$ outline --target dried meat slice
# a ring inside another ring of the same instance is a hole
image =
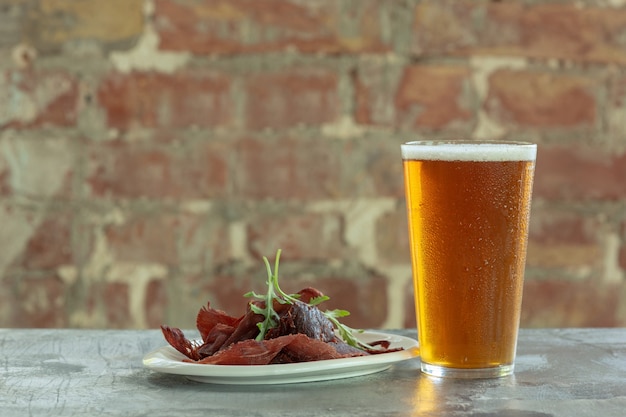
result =
[[[296,303],[291,304],[279,314],[279,319],[276,326],[268,331],[265,338],[270,339],[285,335],[303,333],[313,339],[329,342],[335,339],[334,326],[321,310],[314,306],[309,305],[299,301],[294,302]]]
[[[199,358],[203,358],[214,354],[225,346],[225,344],[237,328],[220,323],[214,326],[206,337],[203,344],[198,349]]]
[[[296,335],[293,335],[269,340],[257,341],[250,339],[244,340],[233,344],[211,356],[201,359],[196,363],[219,365],[265,365],[270,363],[280,352],[285,345],[289,344]]]
[[[367,356],[367,353],[351,347],[343,342],[329,343],[317,339],[313,339],[301,334],[284,347],[271,363],[275,364],[296,363],[333,359],[337,359],[361,356]]]
[[[303,334],[293,334],[261,341],[257,341],[250,339],[241,341],[233,344],[211,356],[200,359],[195,363],[219,365],[256,365],[279,364],[325,360],[367,355],[367,353],[358,351],[352,351],[348,353],[341,353],[337,351],[335,345],[311,338]]]
[[[173,328],[165,325],[162,325],[161,327],[163,335],[168,343],[178,351],[187,357],[193,360],[198,360],[202,358],[198,353],[198,349],[199,345],[186,338],[181,330],[177,328]]]
[[[206,341],[207,336],[216,325],[223,324],[233,327],[237,327],[238,323],[241,321],[242,317],[234,317],[220,310],[214,309],[211,307],[209,302],[207,305],[199,310],[196,319],[196,326],[203,340]]]

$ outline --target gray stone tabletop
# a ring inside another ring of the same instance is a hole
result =
[[[510,377],[486,380],[455,380],[427,377],[419,373],[419,359],[411,359],[397,364],[385,371],[366,376],[319,382],[278,385],[218,385],[193,382],[182,376],[159,373],[143,368],[142,357],[149,352],[166,344],[159,330],[0,329],[0,416],[186,416],[410,416],[537,417],[578,416],[626,417],[626,329],[610,329],[562,329],[520,330],[515,374]],[[393,332],[416,338],[416,331],[402,330]]]

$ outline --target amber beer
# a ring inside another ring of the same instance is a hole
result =
[[[521,305],[532,187],[536,154],[536,144],[509,142],[447,141],[443,142],[410,142],[401,146],[403,163],[420,348],[423,372],[433,375],[471,378],[504,376],[513,372]]]

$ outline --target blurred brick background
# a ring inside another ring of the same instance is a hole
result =
[[[0,327],[83,327],[146,328],[164,323],[189,328],[205,301],[236,314],[244,310],[246,290],[262,290],[265,277],[262,259],[282,247],[282,286],[291,292],[311,283],[331,296],[331,304],[353,312],[347,323],[357,327],[406,327],[415,325],[399,143],[421,137],[459,137],[532,140],[539,144],[522,326],[625,326],[626,317],[626,1],[311,0],[0,0]]]

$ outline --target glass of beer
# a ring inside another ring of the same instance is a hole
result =
[[[405,187],[422,372],[434,376],[464,378],[486,378],[506,376],[513,373],[521,306],[532,189],[537,145],[523,142],[468,141],[417,141],[401,144]]]

